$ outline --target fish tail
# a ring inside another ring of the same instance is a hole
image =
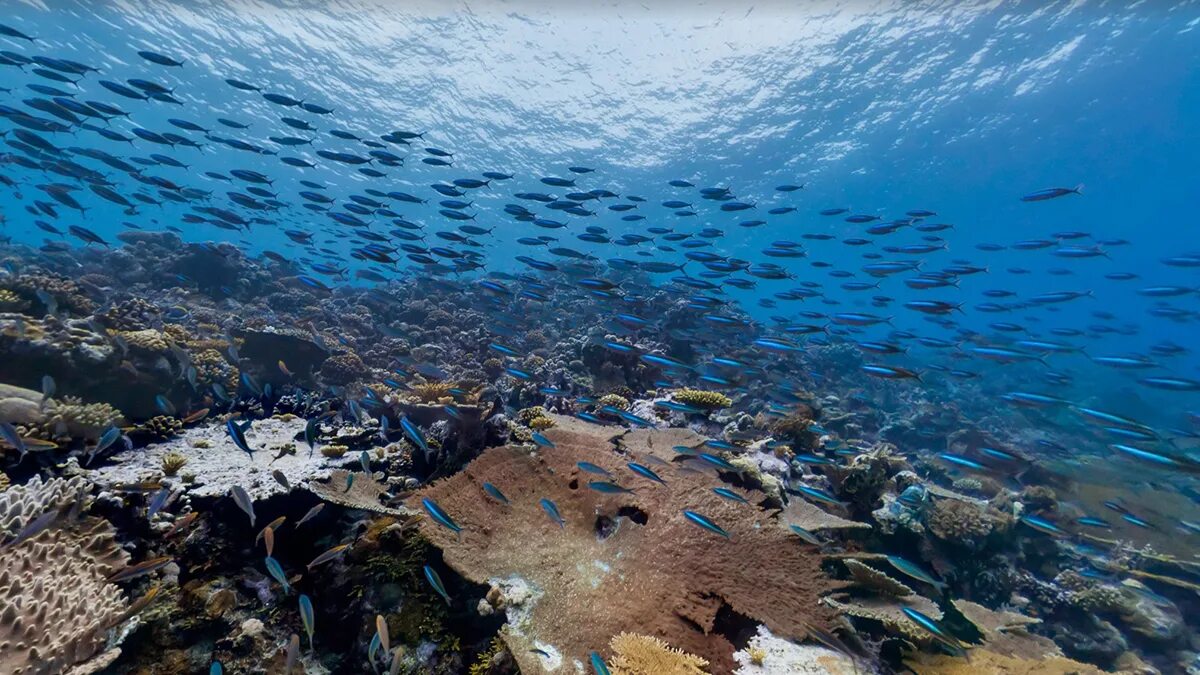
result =
[[[1073,193],[1082,195],[1083,187],[1084,189],[1084,184],[1080,183],[1070,190]]]

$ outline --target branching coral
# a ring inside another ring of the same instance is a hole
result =
[[[453,395],[451,391],[454,387],[454,383],[443,381],[433,381],[431,382],[421,382],[410,386],[408,399],[412,402],[427,403],[449,403],[453,401]]]
[[[982,547],[988,537],[994,533],[1007,531],[1012,525],[1011,518],[993,509],[954,499],[937,500],[927,516],[927,524],[931,532],[939,539],[974,549]]]
[[[517,418],[520,422],[527,425],[534,419],[547,416],[546,410],[541,406],[532,406],[518,411]]]
[[[626,455],[615,452],[612,429],[554,415],[557,425],[546,434],[557,446],[552,452],[536,453],[517,447],[490,448],[461,472],[416,494],[433,500],[465,530],[458,537],[427,518],[421,521],[422,532],[442,550],[446,563],[475,582],[516,577],[524,579],[541,594],[514,614],[503,634],[520,666],[536,671],[530,649],[538,643],[551,645],[568,658],[584,659],[591,650],[605,651],[605,638],[632,626],[710,661],[717,673],[732,670],[732,645],[713,629],[722,606],[765,623],[783,635],[805,635],[804,621],[828,628],[830,615],[818,600],[839,585],[821,570],[821,557],[764,512],[714,496],[709,477],[658,467],[668,486],[657,486],[629,472],[627,461],[655,463],[650,457],[626,447]],[[591,475],[579,473],[578,461],[589,461],[611,472],[621,484],[639,488],[635,493],[611,495],[587,488]],[[698,527],[683,516],[684,509],[703,513],[730,533],[728,540]],[[636,443],[671,448],[674,429],[657,438],[649,431]],[[538,500],[552,500],[563,518],[562,529],[549,519]],[[483,482],[497,486],[508,498],[507,504],[485,497]]]
[[[8,289],[0,289],[0,312],[19,312],[24,310],[28,307],[29,302],[14,292]]]
[[[225,359],[217,349],[207,348],[194,353],[192,357],[192,364],[197,370],[197,383],[199,387],[209,387],[213,384],[220,384],[228,392],[235,392],[238,386],[239,376],[239,370]]]
[[[157,307],[151,303],[141,298],[132,298],[116,304],[100,315],[104,325],[113,330],[120,331],[139,331],[150,328],[153,324],[155,319],[160,313]]]
[[[610,664],[613,675],[703,675],[708,662],[704,659],[680,650],[672,648],[669,644],[655,637],[623,632],[611,639],[610,646],[614,654]]]
[[[529,420],[528,425],[532,430],[540,432],[555,426],[554,420],[548,417],[542,416]]]
[[[73,397],[65,397],[61,399],[51,399],[46,402],[45,412],[46,416],[45,425],[57,434],[78,438],[96,439],[105,429],[120,422],[123,418],[122,413],[106,403],[83,403],[80,399]]]
[[[719,392],[700,390],[685,388],[672,393],[672,398],[676,401],[689,405],[701,408],[712,409],[724,408],[732,405],[732,400],[727,396]]]

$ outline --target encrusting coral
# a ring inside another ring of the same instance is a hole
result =
[[[18,533],[38,516],[51,510],[65,511],[70,505],[81,506],[87,484],[80,476],[69,480],[58,478],[43,482],[37,476],[28,483],[0,492],[0,534],[6,546],[0,546],[0,671],[14,675],[61,673],[96,656],[106,646],[108,629],[124,619],[128,606],[120,589],[106,580],[108,576],[126,566],[129,557],[116,542],[113,527],[103,519],[88,517],[77,519],[62,513],[54,524],[24,542],[15,542]]]
[[[555,415],[556,426],[546,433],[556,447],[548,452],[531,454],[526,447],[490,448],[459,473],[420,491],[411,499],[431,498],[464,530],[457,536],[426,517],[419,522],[423,534],[442,550],[445,562],[468,579],[484,584],[493,579],[519,578],[537,590],[537,599],[509,609],[509,622],[502,634],[519,665],[535,673],[538,665],[529,650],[540,644],[551,645],[568,658],[586,660],[588,652],[606,650],[605,638],[633,626],[711,662],[716,673],[732,671],[732,644],[713,629],[722,606],[766,624],[782,635],[806,635],[806,622],[828,629],[832,615],[818,600],[840,586],[822,571],[820,554],[803,545],[768,513],[715,497],[708,477],[659,465],[656,469],[668,485],[657,485],[630,472],[626,465],[630,460],[655,465],[654,459],[626,448],[626,454],[616,453],[613,430]],[[592,462],[610,472],[622,486],[637,488],[635,493],[605,494],[587,486],[596,476],[580,472],[578,461]],[[684,509],[702,513],[730,533],[728,540],[685,519]],[[481,485],[490,481],[506,495],[508,504],[487,497]],[[669,432],[656,441],[652,431],[641,440],[669,449],[676,434]],[[552,500],[564,520],[560,528],[538,501]],[[762,501],[762,496],[750,494],[750,502]]]
[[[674,392],[671,397],[676,401],[700,408],[715,409],[729,407],[733,401],[727,396],[718,392],[685,388]]]
[[[708,662],[704,659],[674,648],[665,642],[655,637],[623,632],[611,638],[610,645],[614,655],[609,664],[611,671],[614,675],[703,675]]]

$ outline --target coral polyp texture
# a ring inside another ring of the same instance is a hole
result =
[[[611,636],[631,630],[661,638],[674,647],[708,660],[716,673],[731,670],[733,646],[716,628],[717,616],[724,608],[762,623],[781,635],[805,636],[805,622],[828,627],[833,614],[818,601],[840,585],[822,571],[820,554],[800,544],[771,514],[715,497],[711,489],[720,484],[704,476],[660,466],[666,485],[656,484],[630,471],[627,461],[654,462],[642,454],[618,455],[608,430],[555,416],[556,426],[546,432],[556,448],[536,455],[519,446],[488,449],[460,473],[417,493],[436,502],[463,530],[460,537],[426,518],[420,531],[442,550],[447,564],[477,584],[497,579],[523,579],[535,592],[535,598],[508,610],[509,622],[502,634],[518,662],[533,669],[538,665],[530,650],[546,644],[571,658],[585,659],[591,651],[606,651]],[[608,494],[588,487],[597,476],[580,471],[577,462],[588,462],[607,470],[634,493]],[[730,533],[728,539],[698,527],[682,515],[685,510],[701,512]],[[483,482],[491,482],[508,497],[508,504],[484,497]],[[563,519],[562,527],[548,516],[540,500],[551,500]]]
[[[106,578],[126,565],[130,556],[115,541],[115,530],[107,521],[94,517],[75,518],[63,513],[53,525],[21,542],[20,533],[45,512],[68,509],[84,497],[84,479],[52,479],[44,483],[38,479],[0,491],[0,672],[16,675],[61,673],[102,653],[110,638],[109,630],[122,620],[128,608],[123,592]]]

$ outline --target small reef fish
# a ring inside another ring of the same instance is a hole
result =
[[[634,490],[624,487],[612,482],[606,481],[590,481],[588,484],[589,489],[605,494],[633,494]]]
[[[444,585],[438,573],[428,565],[424,565],[424,575],[431,586],[446,602],[448,606],[452,605],[452,601],[446,590]]]
[[[531,432],[531,438],[536,445],[540,447],[551,448],[556,448],[555,444],[539,432]]]
[[[903,558],[897,556],[889,555],[885,558],[895,569],[908,576],[935,587],[940,592],[945,592],[947,583],[936,580],[932,576],[915,564]]]
[[[611,675],[610,671],[602,657],[598,652],[592,651],[589,656],[589,660],[595,675]]]
[[[316,556],[306,567],[311,570],[312,568],[329,561],[335,558],[350,547],[351,543],[346,543],[337,545]]]
[[[649,468],[641,464],[633,462],[629,462],[627,465],[632,471],[648,479],[666,486],[666,482],[655,472]]]
[[[107,581],[114,583],[130,580],[153,572],[173,562],[173,558],[166,556],[146,560],[142,562],[125,568],[107,577]]]
[[[482,486],[482,489],[491,497],[504,504],[509,504],[509,500],[496,486],[489,482],[485,482]]]
[[[544,510],[548,517],[558,525],[560,529],[565,527],[565,520],[561,515],[557,506],[554,502],[547,498],[543,498],[539,501],[540,507]]]
[[[797,534],[801,539],[807,543],[820,548],[824,546],[825,542],[818,537],[812,532],[796,524],[790,524],[789,527],[793,533]]]
[[[291,489],[290,483],[285,474],[281,471],[275,468],[271,473],[273,479],[289,493]]]
[[[683,515],[690,521],[711,532],[719,535],[727,539],[731,538],[731,534],[719,526],[706,516],[690,510],[684,510]]]
[[[314,648],[315,618],[313,605],[309,597],[305,594],[301,594],[298,599],[299,611],[302,621],[302,623],[310,643],[310,654]]]
[[[739,495],[728,488],[719,487],[717,488],[713,488],[713,492],[719,496],[726,499],[740,503],[749,504],[748,500],[740,495]]]
[[[291,588],[285,573],[276,559],[269,555],[265,559],[265,565],[269,573],[283,588],[284,594],[290,594]]]
[[[381,615],[377,615],[375,620],[376,630],[376,634],[379,640],[380,645],[384,652],[390,651],[390,636],[388,626],[385,618]]]
[[[290,636],[286,650],[286,657],[284,671],[284,675],[291,675],[299,658],[300,644],[300,639],[298,635],[294,633]]]
[[[908,619],[918,626],[921,630],[927,633],[937,642],[945,647],[955,655],[963,657],[966,653],[966,649],[960,641],[951,635],[936,621],[927,615],[915,609],[908,607],[902,607],[902,611]]]
[[[249,428],[250,422],[248,419],[244,427],[240,425],[233,419],[226,421],[226,430],[236,447],[252,457],[254,450],[249,447],[244,434],[245,430]]]
[[[321,512],[325,505],[323,502],[314,506],[296,523],[295,528],[299,528],[303,524],[316,517]]]
[[[238,485],[233,485],[230,490],[231,496],[238,507],[248,515],[251,527],[255,525],[256,517],[252,501],[245,489]]]
[[[1020,522],[1041,533],[1056,537],[1065,537],[1068,533],[1057,525],[1043,518],[1033,515],[1026,515],[1019,518]]]
[[[428,498],[422,498],[422,505],[428,514],[440,525],[452,531],[457,535],[461,534],[463,528],[459,525],[438,505],[432,500]]]
[[[164,534],[164,538],[170,538],[190,526],[199,516],[199,512],[192,511],[177,519]]]

